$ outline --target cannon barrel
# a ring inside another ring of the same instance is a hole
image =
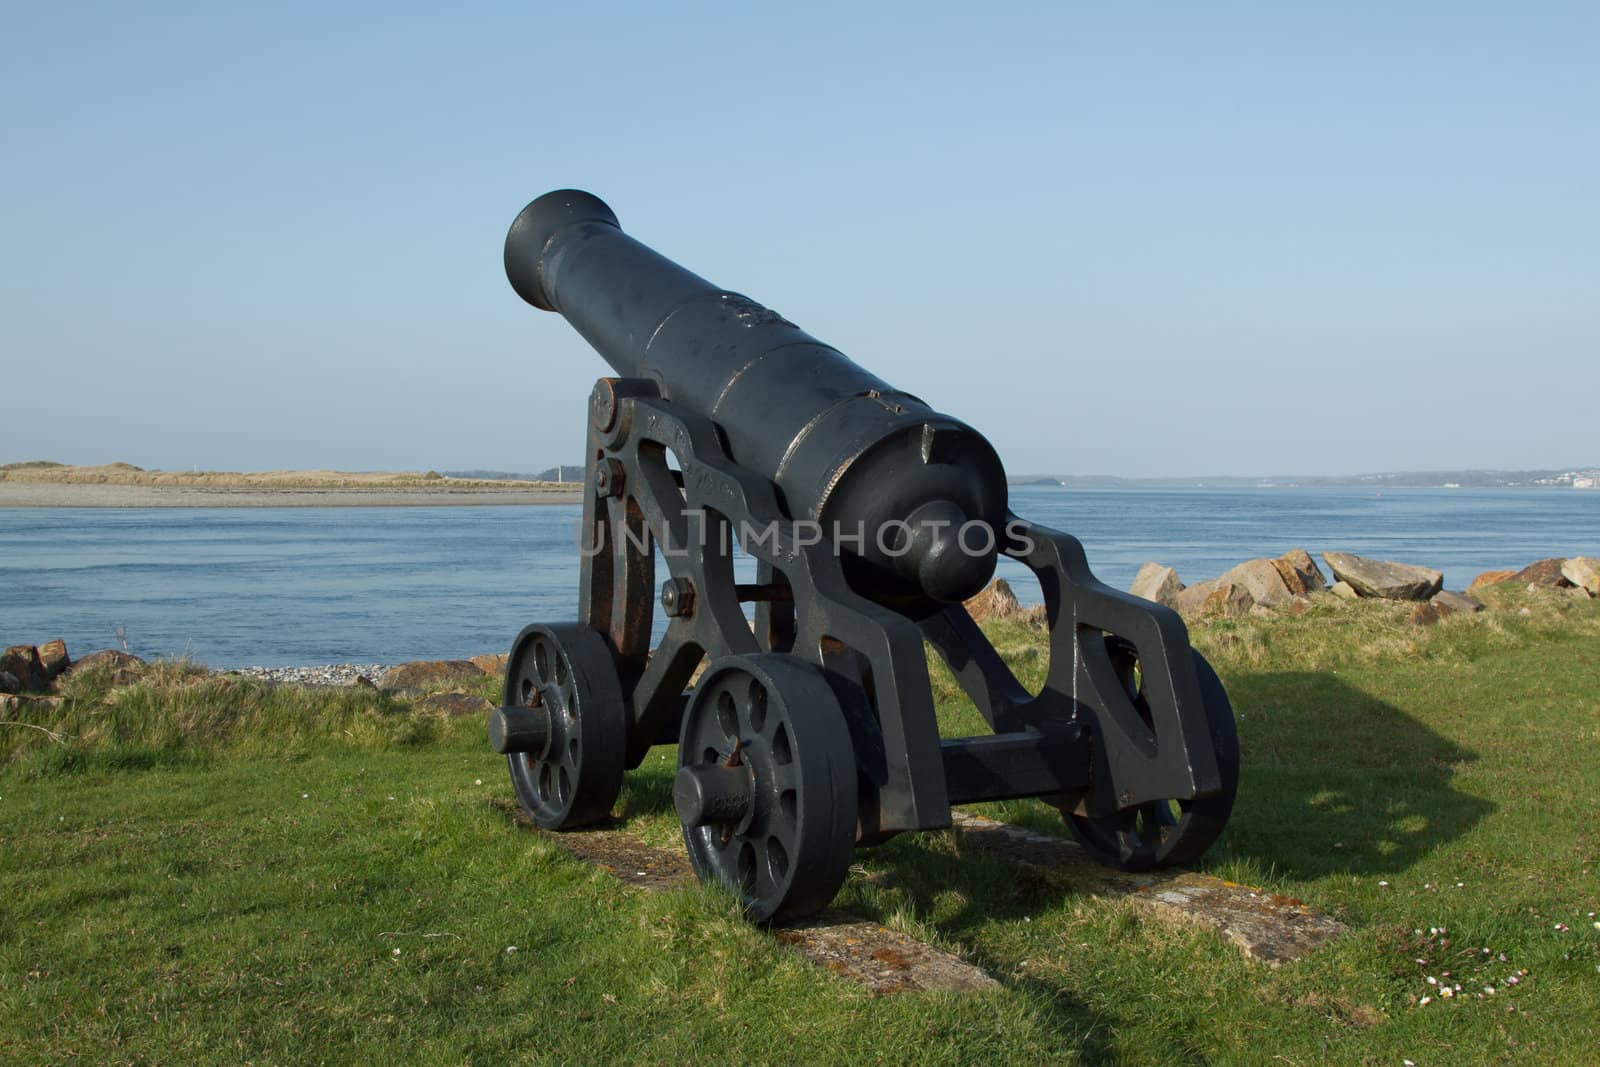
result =
[[[980,590],[992,574],[1007,507],[1004,469],[984,436],[886,383],[763,305],[704,280],[624,233],[609,206],[589,193],[563,189],[540,197],[518,214],[505,241],[505,267],[514,290],[534,307],[560,313],[621,376],[652,380],[661,397],[711,419],[720,427],[733,460],[773,482],[790,519],[815,521],[841,547],[851,585],[874,599],[903,607],[957,602]]]

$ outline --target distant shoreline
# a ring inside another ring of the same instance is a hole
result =
[[[297,507],[410,507],[573,504],[582,501],[582,484],[447,477],[435,472],[351,472],[331,470],[288,470],[251,472],[181,471],[146,470],[123,462],[92,466],[75,466],[45,461],[0,464],[0,508],[274,508]]]
[[[582,487],[493,489],[489,488],[261,488],[96,484],[0,482],[0,508],[273,508],[296,507],[411,507],[568,505],[582,502]]]

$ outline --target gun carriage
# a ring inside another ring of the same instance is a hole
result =
[[[589,400],[578,621],[528,626],[514,639],[501,706],[489,714],[490,745],[507,756],[516,796],[538,826],[560,831],[606,818],[625,776],[656,744],[677,744],[674,802],[698,877],[733,887],[756,922],[792,919],[824,908],[842,884],[854,850],[903,832],[950,827],[952,805],[1036,796],[1059,808],[1076,838],[1100,863],[1135,870],[1192,862],[1218,837],[1231,811],[1238,773],[1237,734],[1226,693],[1173,611],[1102,585],[1091,573],[1078,540],[1010,513],[1003,464],[982,434],[884,382],[763,305],[705,281],[627,235],[602,200],[568,189],[533,200],[510,227],[504,261],[513,289],[534,307],[560,313],[617,372],[598,381]],[[991,578],[1000,553],[1023,563],[1041,582],[1050,660],[1042,691],[1025,690],[962,604]],[[941,737],[923,642],[937,650],[993,732],[977,737]],[[735,543],[757,561],[754,582],[736,580]],[[666,630],[655,635],[658,547],[669,573],[658,589]]]

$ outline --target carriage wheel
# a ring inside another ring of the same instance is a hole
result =
[[[508,660],[502,708],[490,713],[491,742],[497,750],[506,751],[512,783],[521,805],[538,826],[556,831],[605,819],[620,792],[625,764],[628,722],[618,677],[607,644],[591,626],[576,624],[530,625],[518,637]],[[517,737],[508,745],[506,736],[514,731]]]
[[[748,916],[759,923],[813,915],[831,901],[846,876],[854,848],[857,816],[857,773],[844,712],[820,668],[788,655],[762,654],[721,658],[708,670],[691,699],[682,726],[674,797],[691,863],[701,881],[720,883],[739,893]]]
[[[1067,823],[1075,838],[1098,862],[1121,870],[1141,871],[1192,863],[1219,837],[1229,818],[1237,790],[1240,762],[1237,732],[1232,709],[1224,688],[1205,657],[1193,652],[1201,697],[1223,784],[1222,791],[1213,796],[1186,800],[1157,800],[1106,816],[1090,817],[1067,811]],[[1124,639],[1109,634],[1105,640],[1113,664],[1135,705],[1148,722],[1150,717],[1140,678],[1136,649]]]

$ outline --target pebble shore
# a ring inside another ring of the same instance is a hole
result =
[[[320,666],[282,667],[266,667],[252,666],[233,669],[222,673],[260,680],[297,685],[336,687],[354,685],[358,678],[364,677],[374,683],[390,668],[387,664],[353,664],[347,663]]]

